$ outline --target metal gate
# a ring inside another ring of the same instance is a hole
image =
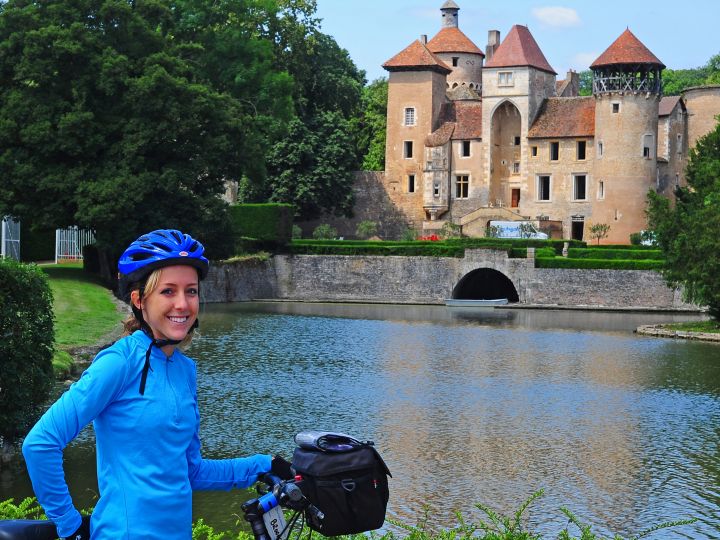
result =
[[[0,227],[2,231],[1,232],[0,249],[2,258],[12,258],[16,260],[20,260],[20,222],[16,221],[9,217],[4,217]]]
[[[69,261],[82,260],[83,256],[82,251],[84,246],[95,243],[95,239],[93,231],[76,227],[72,227],[65,229],[56,229],[55,256],[55,264]]]

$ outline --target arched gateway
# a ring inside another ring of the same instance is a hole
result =
[[[489,268],[480,268],[470,272],[461,278],[453,290],[452,295],[452,299],[474,300],[485,300],[507,298],[508,302],[519,302],[519,295],[512,281],[502,273],[496,270]]]

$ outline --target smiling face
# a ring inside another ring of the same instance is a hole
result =
[[[155,339],[168,339],[181,341],[185,338],[196,320],[199,308],[199,284],[197,270],[191,266],[177,265],[166,267],[161,270],[157,285],[151,291],[141,298],[138,291],[133,291],[131,298],[134,305],[142,311],[144,319],[151,329]],[[162,348],[168,354],[172,353],[174,346],[167,346]]]

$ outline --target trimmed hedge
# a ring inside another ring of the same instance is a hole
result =
[[[624,244],[602,244],[600,245],[592,244],[587,247],[594,249],[612,249],[635,250],[658,250],[657,246],[640,245]]]
[[[244,247],[251,245],[255,242],[260,244],[282,246],[288,244],[292,237],[292,221],[294,213],[294,206],[286,204],[265,203],[263,204],[237,204],[230,207],[230,215],[233,226],[233,233],[237,240],[244,241]]]
[[[626,260],[604,259],[576,259],[560,257],[552,258],[536,258],[535,263],[536,268],[583,269],[602,269],[625,270],[661,270],[664,266],[664,261],[648,260]]]
[[[367,255],[390,256],[416,256],[439,257],[454,257],[461,258],[464,254],[464,248],[456,246],[449,246],[436,242],[417,242],[424,245],[387,245],[390,242],[378,243],[386,245],[363,245],[349,242],[344,245],[329,245],[321,243],[309,244],[293,242],[289,247],[290,253],[298,255]]]
[[[0,358],[2,362],[2,378],[0,384],[0,436],[7,442],[25,435],[26,431],[39,417],[41,407],[48,396],[53,380],[52,360],[54,337],[52,294],[45,274],[39,267],[3,259],[0,263],[0,347]]]
[[[631,260],[664,260],[661,250],[640,250],[618,249],[572,248],[568,250],[568,258],[585,259]]]

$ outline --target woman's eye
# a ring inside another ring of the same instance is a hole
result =
[[[197,288],[191,288],[187,290],[187,294],[189,295],[193,295],[193,296],[198,294],[198,292],[199,292]]]
[[[162,289],[160,293],[163,295],[168,295],[173,293],[172,289],[168,288],[164,289]]]

